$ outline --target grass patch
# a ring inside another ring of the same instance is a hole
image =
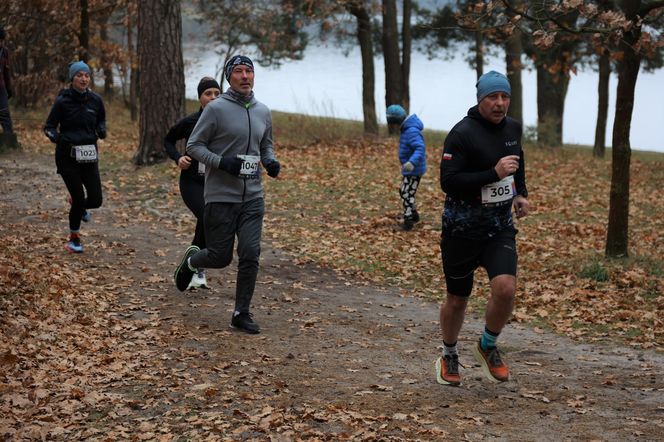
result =
[[[579,273],[579,277],[599,282],[605,282],[609,280],[609,273],[603,265],[600,262],[596,261],[590,264],[582,269]]]

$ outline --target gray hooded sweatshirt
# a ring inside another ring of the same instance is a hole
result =
[[[272,126],[271,113],[268,107],[253,98],[246,106],[225,93],[205,107],[189,138],[186,148],[186,153],[206,166],[204,194],[205,203],[240,203],[263,197],[263,189],[260,170],[256,169],[256,175],[249,177],[234,176],[219,168],[221,158],[228,156],[247,155],[260,157],[260,162],[264,165],[275,159],[272,138]]]

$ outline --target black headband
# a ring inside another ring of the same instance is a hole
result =
[[[229,59],[224,69],[225,75],[226,80],[228,81],[231,73],[234,67],[238,65],[244,65],[250,67],[253,71],[254,67],[252,60],[248,57],[241,55],[237,55]]]
[[[197,93],[198,91],[198,96],[199,100],[200,98],[204,92],[208,89],[213,88],[219,89],[221,92],[221,89],[218,82],[217,81],[213,79],[208,79],[210,80],[203,80],[198,84]]]

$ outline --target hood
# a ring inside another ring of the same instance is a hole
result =
[[[502,119],[500,123],[495,124],[486,119],[480,114],[479,109],[477,104],[468,110],[467,117],[476,120],[480,123],[485,127],[491,129],[500,129],[504,127],[506,123],[507,119],[506,117]]]
[[[413,114],[409,116],[404,121],[401,126],[401,130],[403,131],[409,128],[413,127],[421,131],[424,127],[422,122],[418,117],[416,114]]]

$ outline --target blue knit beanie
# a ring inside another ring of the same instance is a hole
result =
[[[496,92],[503,92],[511,96],[511,86],[506,76],[495,71],[489,71],[481,76],[476,84],[477,90],[477,99],[478,103],[487,96]]]
[[[393,104],[388,106],[386,112],[386,116],[388,124],[401,124],[405,119],[407,115],[405,109],[401,106],[397,104]]]
[[[89,67],[85,62],[81,61],[72,62],[69,66],[68,76],[70,81],[73,80],[74,76],[79,72],[83,71],[89,74],[91,73],[91,71]]]

